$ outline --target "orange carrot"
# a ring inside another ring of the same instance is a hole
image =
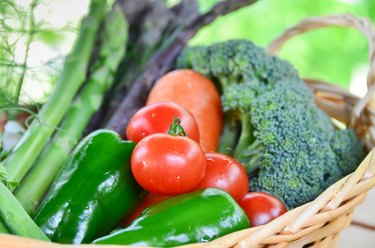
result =
[[[220,135],[222,127],[222,114],[220,96],[213,83],[206,77],[194,71],[186,69],[171,71],[158,80],[148,96],[147,104],[149,104],[161,101],[172,101],[184,107],[193,115],[197,122],[200,134],[200,144],[205,152],[212,152],[217,150]]]

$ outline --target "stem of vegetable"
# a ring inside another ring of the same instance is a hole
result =
[[[27,63],[29,55],[30,48],[35,32],[35,23],[34,12],[38,2],[39,1],[35,0],[33,2],[32,0],[30,7],[29,20],[29,30],[28,37],[26,43],[25,54],[24,59],[21,66],[21,72],[18,84],[17,83],[15,98],[15,104],[18,104],[22,87],[26,73],[27,69]]]
[[[14,234],[20,236],[49,241],[47,237],[33,221],[16,199],[13,195],[4,184],[0,183],[0,200],[1,204],[0,211],[0,217],[3,221],[6,227]]]
[[[15,104],[18,104],[20,98],[22,86],[24,81],[27,69],[27,63],[29,56],[30,51],[30,47],[34,37],[35,31],[35,18],[34,13],[36,6],[37,8],[38,0],[33,0],[30,5],[29,22],[29,29],[28,36],[26,41],[25,56],[21,65],[21,74],[19,80],[17,84],[16,91]]]
[[[187,135],[184,129],[181,124],[181,120],[179,118],[175,117],[174,118],[173,123],[171,125],[167,133],[171,135],[178,136],[187,136]]]
[[[234,122],[235,121],[227,121],[223,123],[223,127],[218,148],[218,152],[229,156],[233,156],[233,150],[237,141],[238,135],[238,129]],[[224,114],[224,120],[226,120],[230,118],[229,116]]]
[[[116,5],[113,10],[106,20],[102,37],[101,36],[102,43],[99,49],[99,59],[94,65],[93,72],[82,89],[81,93],[75,100],[71,106],[60,128],[62,131],[57,132],[52,139],[21,184],[15,191],[15,195],[21,204],[29,214],[33,214],[38,203],[52,181],[58,171],[64,163],[73,147],[76,145],[82,134],[84,129],[94,112],[98,110],[102,102],[105,93],[112,84],[116,70],[125,53],[128,26],[121,9]]]
[[[241,112],[241,134],[237,143],[233,156],[235,158],[244,166],[247,173],[252,174],[258,169],[260,160],[261,159],[263,146],[261,142],[257,139],[255,137],[253,132],[253,128],[251,124],[251,119],[249,110]]]
[[[241,114],[241,134],[239,138],[238,142],[234,151],[234,157],[238,159],[240,158],[240,154],[250,146],[253,142],[254,141],[254,137],[252,133],[253,129],[251,124],[249,111],[245,112]]]
[[[71,53],[66,59],[62,73],[58,81],[56,88],[48,101],[43,106],[37,117],[43,122],[41,123],[36,120],[34,120],[18,144],[10,155],[5,161],[5,166],[8,172],[9,181],[20,181],[28,171],[48,141],[55,128],[59,123],[68,109],[70,103],[82,84],[86,75],[86,71],[95,40],[96,34],[99,28],[100,24],[106,13],[106,0],[92,0],[89,14],[84,20],[78,37]]]
[[[262,156],[262,149],[264,149],[264,148],[261,142],[257,139],[255,139],[255,140],[248,148],[243,151],[242,156],[235,158],[240,161],[245,168],[245,169],[248,174],[249,175],[253,175],[255,171],[259,168]]]

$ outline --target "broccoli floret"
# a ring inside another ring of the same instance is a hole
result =
[[[264,49],[256,46],[252,42],[245,40],[230,40],[228,41],[214,44],[210,46],[201,46],[189,47],[183,50],[177,61],[177,68],[190,68],[211,78],[218,83],[219,89],[223,92],[225,87],[234,83],[251,82],[255,87],[253,88],[256,92],[265,90],[265,84],[274,84],[279,81],[285,79],[299,79],[298,71],[288,62],[266,54]]]
[[[313,199],[323,191],[326,184],[331,184],[343,176],[338,167],[336,157],[330,146],[329,141],[323,133],[325,127],[319,125],[322,115],[313,102],[307,100],[289,83],[280,83],[253,101],[250,114],[251,123],[255,131],[254,133],[258,147],[249,146],[248,150],[244,150],[238,158],[248,170],[260,169],[256,180],[252,186],[259,184],[256,188],[269,192],[283,200],[289,208],[293,208]]]
[[[178,68],[189,68],[199,72],[211,78],[216,84],[222,95],[222,103],[225,120],[222,136],[220,142],[219,151],[234,157],[242,163],[251,177],[250,182],[250,190],[266,191],[280,198],[291,209],[312,200],[330,185],[356,168],[364,155],[363,148],[352,130],[336,131],[330,119],[315,103],[313,93],[299,76],[295,68],[289,63],[276,57],[268,55],[263,49],[246,40],[233,40],[208,46],[191,47],[184,50],[176,63]]]
[[[351,173],[356,169],[358,165],[363,159],[365,155],[364,152],[364,148],[362,144],[361,144],[353,130],[349,128],[350,129],[339,130],[335,130],[334,134],[331,140],[331,146],[333,151],[336,155],[338,159],[339,170],[340,169],[344,175]]]

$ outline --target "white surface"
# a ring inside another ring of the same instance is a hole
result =
[[[339,241],[338,248],[374,248],[375,246],[375,232],[355,226],[352,225],[346,229],[342,232],[341,232]]]
[[[368,192],[368,194],[364,203],[360,205],[356,208],[352,219],[358,222],[363,223],[370,225],[375,226],[375,189],[373,189]],[[373,246],[374,248],[375,246],[375,241]],[[375,231],[374,233],[374,238],[375,236]]]
[[[340,238],[338,248],[375,248],[375,231],[352,225],[340,233]],[[365,202],[357,207],[354,213],[353,218],[356,222],[364,223],[375,227],[375,188],[369,191]]]

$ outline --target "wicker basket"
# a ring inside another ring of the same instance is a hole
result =
[[[317,104],[332,117],[347,125],[354,127],[357,133],[370,152],[356,171],[334,184],[313,201],[290,211],[266,225],[242,230],[225,236],[208,243],[186,245],[181,247],[278,247],[302,247],[306,245],[310,247],[336,247],[340,231],[350,225],[353,212],[356,206],[363,202],[368,191],[375,186],[375,162],[373,146],[375,145],[375,106],[371,103],[375,89],[375,29],[370,20],[363,18],[359,19],[347,14],[341,15],[308,18],[286,31],[270,45],[268,52],[275,54],[286,40],[294,36],[312,29],[316,29],[328,26],[351,27],[359,30],[367,37],[369,45],[369,55],[370,67],[367,80],[368,92],[365,97],[361,99],[331,84],[319,80],[306,79],[306,81],[316,94]],[[0,235],[0,247],[26,248],[61,247],[69,247],[70,245],[55,244],[8,235]],[[101,247],[96,245],[80,245],[80,247]],[[108,248],[122,247],[126,246],[104,246]]]

